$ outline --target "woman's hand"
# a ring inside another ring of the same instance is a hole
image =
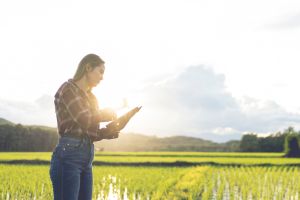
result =
[[[117,115],[113,109],[109,108],[104,108],[106,109],[101,109],[99,112],[101,116],[101,122],[105,122],[112,121],[116,119],[117,119]]]
[[[97,138],[93,141],[99,141],[103,139],[114,139],[119,137],[119,134],[120,132],[116,130],[112,130],[107,128],[100,128],[102,129],[98,129],[97,134]]]

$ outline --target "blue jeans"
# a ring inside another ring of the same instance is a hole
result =
[[[50,169],[50,176],[52,183],[54,196],[54,200],[91,200],[92,198],[93,175],[92,174],[92,163],[94,156],[94,143],[86,136],[81,139],[66,137],[61,137],[52,155]]]

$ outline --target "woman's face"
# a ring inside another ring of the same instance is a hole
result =
[[[103,76],[104,74],[105,68],[104,64],[102,64],[98,66],[93,68],[89,66],[87,67],[87,71],[86,76],[88,83],[90,87],[94,87],[98,85],[101,80],[103,80]]]

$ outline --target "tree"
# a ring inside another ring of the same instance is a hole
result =
[[[6,124],[4,125],[0,125],[0,151],[52,151],[57,143],[58,137],[57,131],[55,128],[51,128],[35,126],[24,126],[20,124],[12,125]]]
[[[294,134],[289,134],[286,136],[285,145],[285,157],[300,157],[299,140],[299,136],[300,135],[292,133]]]
[[[254,152],[259,151],[259,145],[257,135],[256,135],[252,133],[251,134],[247,134],[243,136],[240,144],[240,150],[243,152]]]

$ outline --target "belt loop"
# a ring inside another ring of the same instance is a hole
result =
[[[84,134],[83,132],[83,135],[88,141],[90,145],[92,142],[91,138],[90,137],[87,133],[86,131]]]
[[[81,146],[83,143],[83,137],[84,139],[83,135],[80,135]]]
[[[85,133],[84,132],[81,136],[81,141],[82,143],[86,143],[90,145],[91,143],[90,137]]]

